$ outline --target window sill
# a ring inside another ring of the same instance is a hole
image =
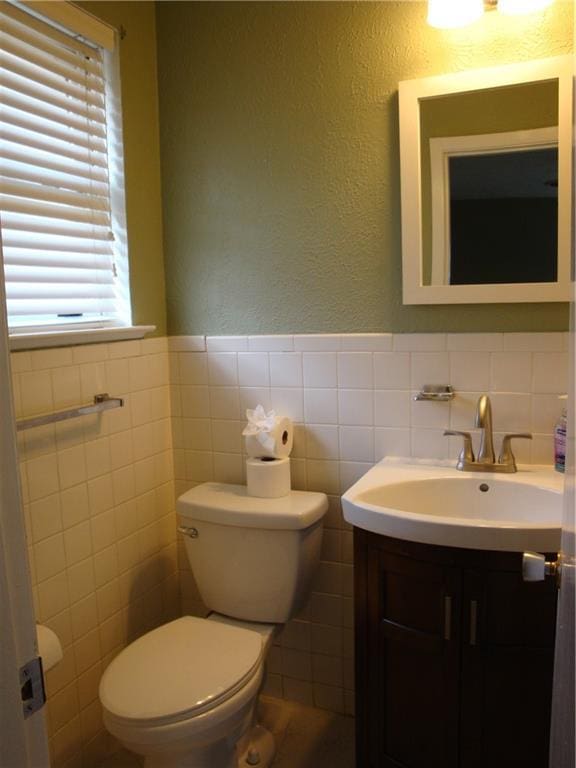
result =
[[[126,327],[79,329],[27,333],[25,332],[15,333],[9,336],[9,345],[10,351],[15,351],[44,348],[82,345],[87,344],[112,342],[124,340],[140,339],[155,330],[156,326],[124,326]]]

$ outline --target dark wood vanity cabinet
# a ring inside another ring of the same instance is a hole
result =
[[[556,608],[556,586],[553,579],[535,583],[524,583],[521,574],[521,553],[499,553],[423,545],[392,539],[355,528],[356,678],[357,768],[548,768],[548,745]]]

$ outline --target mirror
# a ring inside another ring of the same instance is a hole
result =
[[[571,57],[565,56],[520,64],[400,82],[400,142],[402,213],[403,299],[405,304],[569,301],[572,94]]]

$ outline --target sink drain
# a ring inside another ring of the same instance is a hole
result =
[[[484,493],[488,491],[489,491],[489,485],[485,483],[483,483],[479,485],[479,490]]]

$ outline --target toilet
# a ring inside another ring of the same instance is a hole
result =
[[[314,570],[319,560],[322,535],[322,519],[329,505],[323,493],[296,491],[277,499],[249,497],[245,486],[206,482],[182,494],[177,503],[186,550],[203,602],[211,611],[207,618],[185,616],[145,634],[123,650],[109,665],[99,683],[105,728],[128,749],[144,757],[144,768],[268,768],[275,754],[272,735],[255,722],[256,701],[263,682],[265,658],[277,628],[295,615],[305,602]]]

